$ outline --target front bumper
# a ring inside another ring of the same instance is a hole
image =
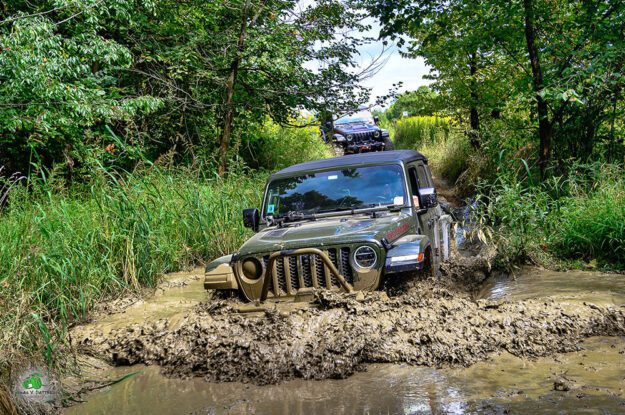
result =
[[[219,266],[205,273],[204,288],[214,290],[237,290],[239,287],[232,268],[229,264],[220,264]]]
[[[346,154],[355,154],[376,151],[383,151],[385,146],[383,142],[368,142],[364,143],[350,144],[345,147],[344,152]]]

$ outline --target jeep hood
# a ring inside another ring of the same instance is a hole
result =
[[[379,126],[373,125],[362,123],[363,124],[335,125],[335,132],[342,134],[352,134],[362,132],[367,132],[379,130]]]
[[[356,242],[361,241],[381,240],[390,234],[396,236],[398,228],[405,229],[405,234],[410,228],[406,225],[409,221],[410,215],[400,212],[398,213],[386,213],[373,219],[370,215],[343,216],[314,221],[306,221],[291,223],[284,227],[280,228],[273,226],[260,231],[251,238],[240,248],[239,255],[245,255],[270,252],[286,249],[292,249],[306,247],[316,247]]]

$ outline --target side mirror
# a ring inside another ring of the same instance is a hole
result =
[[[333,124],[332,121],[326,121],[324,125],[325,125],[325,129],[326,127],[329,131],[330,130],[333,128]]]
[[[260,216],[259,210],[256,208],[249,209],[243,209],[243,222],[245,227],[250,228],[255,232],[257,232],[259,228]]]
[[[379,118],[378,116],[374,116],[373,119],[375,124],[377,125],[379,122]]]
[[[421,209],[429,209],[436,206],[438,203],[437,198],[437,194],[435,188],[423,188],[419,189],[419,201]]]

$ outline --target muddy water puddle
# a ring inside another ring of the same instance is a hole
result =
[[[204,268],[196,268],[190,271],[168,274],[165,280],[156,288],[155,293],[144,300],[138,300],[129,304],[111,305],[106,316],[97,317],[95,323],[102,332],[106,333],[113,329],[147,321],[165,318],[175,320],[199,304],[209,299],[209,294],[203,287]],[[80,326],[77,331],[81,330]]]
[[[112,379],[133,372],[140,372],[136,376],[99,393],[90,396],[86,402],[66,410],[66,414],[336,414],[362,414],[507,413],[625,413],[625,338],[591,338],[584,342],[582,351],[528,361],[506,353],[464,369],[436,369],[403,365],[371,365],[366,372],[360,372],[344,380],[304,381],[296,380],[276,385],[260,386],[238,383],[210,383],[200,378],[174,379],[164,377],[157,366],[136,366],[110,369],[105,375]],[[554,383],[564,376],[568,391],[554,391]]]
[[[66,414],[105,414],[112,413],[135,414],[327,414],[514,413],[625,413],[625,337],[593,337],[583,341],[579,351],[529,359],[517,357],[504,351],[471,366],[439,369],[401,364],[368,364],[366,372],[359,372],[343,380],[328,379],[320,381],[295,379],[275,385],[261,386],[238,382],[216,383],[194,376],[184,379],[162,376],[160,366],[135,365],[126,367],[112,367],[95,372],[96,380],[117,379],[129,373],[139,372],[130,378],[85,397],[85,402],[67,409]],[[625,276],[583,272],[558,273],[532,268],[523,268],[515,277],[488,281],[479,294],[478,298],[499,301],[518,301],[546,297],[565,303],[625,304]],[[200,270],[167,278],[162,293],[97,322],[103,331],[156,316],[175,321],[177,316],[185,313],[207,298],[201,286]]]
[[[482,299],[515,301],[548,297],[554,298],[559,301],[582,302],[589,302],[602,305],[606,304],[625,305],[625,275],[572,270],[564,272],[552,271],[531,267],[523,267],[512,275],[488,280],[482,287],[477,296]]]

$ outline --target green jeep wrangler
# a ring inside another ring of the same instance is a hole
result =
[[[384,280],[406,275],[428,274],[435,275],[440,262],[449,259],[449,233],[451,218],[440,208],[426,157],[415,151],[402,150],[352,155],[303,163],[279,171],[268,179],[261,210],[247,209],[243,211],[244,224],[256,233],[234,254],[221,257],[207,265],[204,285],[206,289],[235,291],[248,301],[262,302],[268,299],[304,301],[310,299],[313,287],[350,292],[357,290],[376,290]]]

